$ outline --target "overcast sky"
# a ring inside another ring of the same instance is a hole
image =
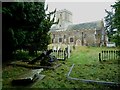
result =
[[[46,4],[48,4],[49,9],[47,10],[52,11],[56,8],[57,10],[66,9],[72,12],[73,16],[73,23],[80,23],[94,21],[104,19],[105,15],[106,15],[105,10],[105,9],[110,10],[111,10],[111,9],[110,5],[114,4],[115,0],[99,0],[96,2],[93,0],[89,0],[89,3],[88,0],[81,0],[79,1],[73,0],[68,1],[70,2],[66,1],[67,2],[62,1],[62,2],[58,0],[56,0],[58,2],[55,2],[55,0],[50,0],[46,0]],[[106,1],[108,2],[105,2]]]

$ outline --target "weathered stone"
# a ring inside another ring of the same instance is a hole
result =
[[[42,79],[46,76],[44,75],[40,75],[40,72],[44,70],[42,69],[35,69],[37,70],[32,70],[21,76],[16,79],[12,80],[12,85],[28,85],[34,82],[39,79]]]
[[[72,23],[72,13],[70,11],[66,10],[61,10],[56,12],[56,18],[59,18],[59,23],[51,27],[50,34],[51,32],[51,42],[54,44],[67,44],[81,46],[100,46],[105,45],[105,44],[107,40],[107,35],[104,29],[104,24],[103,20],[96,21],[92,22],[80,23],[76,24]]]

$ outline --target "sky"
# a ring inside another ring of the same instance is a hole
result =
[[[104,21],[104,17],[108,14],[105,13],[105,9],[110,10],[111,10],[110,4],[111,5],[113,5],[115,2],[115,0],[95,0],[97,1],[93,0],[88,0],[90,1],[86,0],[71,0],[69,1],[65,0],[67,1],[59,0],[54,1],[56,0],[46,0],[46,6],[48,3],[48,11],[52,11],[56,8],[57,10],[66,9],[72,12],[73,16],[72,19],[74,24],[76,24],[81,23],[94,21],[101,20],[103,19]]]

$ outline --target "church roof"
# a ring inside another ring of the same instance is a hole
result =
[[[86,30],[93,29],[100,30],[103,26],[103,24],[101,20],[99,21],[90,22],[77,24],[70,25],[68,26],[67,31],[74,30],[79,30],[88,29]]]

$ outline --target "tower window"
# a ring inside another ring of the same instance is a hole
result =
[[[70,38],[70,42],[73,42],[73,38]]]

